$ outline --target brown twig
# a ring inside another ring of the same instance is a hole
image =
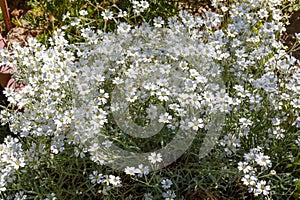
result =
[[[8,8],[7,3],[7,1],[5,0],[0,0],[0,4],[4,19],[5,24],[8,31],[10,30],[12,26],[11,22]]]

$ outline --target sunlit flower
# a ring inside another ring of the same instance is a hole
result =
[[[79,14],[82,16],[88,15],[88,12],[86,10],[82,10],[78,12],[80,13]]]
[[[109,20],[113,19],[113,12],[109,10],[105,10],[101,13],[101,17],[102,16],[104,20]]]

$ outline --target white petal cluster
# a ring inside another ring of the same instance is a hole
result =
[[[105,32],[101,30],[93,30],[87,26],[80,31],[81,42],[70,44],[66,38],[66,33],[61,30],[55,31],[47,47],[31,38],[25,48],[14,43],[13,50],[4,49],[0,51],[0,59],[3,64],[19,66],[13,76],[16,80],[25,84],[24,88],[18,91],[8,88],[4,91],[12,107],[17,106],[17,110],[4,109],[0,113],[1,123],[8,123],[13,134],[20,137],[41,138],[49,139],[47,144],[40,144],[42,149],[49,146],[49,156],[64,151],[66,144],[74,146],[74,153],[79,156],[89,155],[90,159],[100,165],[107,163],[113,156],[109,150],[112,145],[106,137],[112,132],[121,132],[117,127],[111,114],[118,111],[127,105],[141,105],[147,116],[146,124],[153,120],[163,123],[172,131],[178,129],[197,131],[205,130],[212,116],[220,112],[233,116],[228,123],[230,131],[220,142],[228,155],[236,154],[251,137],[269,147],[273,138],[275,142],[285,138],[288,131],[283,128],[291,126],[292,131],[300,129],[300,74],[299,61],[284,51],[284,47],[277,36],[285,30],[282,12],[278,7],[282,1],[276,0],[241,0],[224,7],[223,0],[213,0],[213,6],[222,8],[229,20],[224,24],[224,16],[219,13],[207,12],[201,16],[191,16],[187,11],[181,11],[178,17],[172,17],[165,21],[158,17],[154,19],[154,26],[144,23],[135,27],[123,22],[118,25],[115,32]],[[33,158],[34,152],[26,152],[26,159],[19,140],[8,137],[0,147],[0,167],[1,173],[0,190],[4,191],[7,184],[13,180],[12,173],[29,162],[37,162]],[[270,187],[265,181],[259,181],[255,169],[258,165],[261,170],[268,170],[272,165],[271,158],[262,153],[262,149],[252,149],[239,164],[239,168],[244,174],[242,181],[256,195],[269,193]],[[90,176],[92,183],[120,184],[120,180],[113,175],[103,176],[96,172]],[[134,11],[138,16],[149,7],[149,2],[132,0]],[[130,175],[148,173],[148,168],[140,168],[128,167],[125,172]],[[159,154],[154,153],[148,158],[152,164],[162,162],[164,158]],[[108,9],[101,14],[104,20],[114,20],[114,13]],[[170,190],[163,194],[164,199],[173,199],[177,196]],[[139,114],[133,110],[130,116],[125,116],[124,121],[130,120]],[[267,130],[259,129],[260,124],[272,125]],[[71,27],[81,23],[79,18],[71,22]],[[155,104],[165,107],[165,111],[161,112]],[[298,135],[294,134],[296,144],[300,144]],[[230,86],[225,89],[223,82]],[[81,11],[81,15],[86,15],[86,11]]]
[[[238,169],[243,172],[243,176],[241,180],[242,181],[244,185],[248,186],[249,192],[253,193],[256,196],[261,195],[259,194],[267,195],[269,194],[271,189],[269,184],[268,186],[265,180],[259,180],[259,175],[263,172],[271,168],[272,164],[269,156],[265,155],[262,152],[262,147],[258,147],[256,148],[251,149],[249,153],[245,154],[244,158],[244,162],[239,162],[238,165]],[[271,170],[272,173],[277,173],[273,170]]]
[[[88,28],[81,29],[81,36],[85,39],[85,43],[71,44],[65,39],[65,33],[61,30],[57,30],[49,41],[51,46],[47,47],[33,39],[28,40],[28,46],[24,47],[15,44],[12,53],[2,49],[0,55],[2,60],[15,60],[18,67],[15,76],[17,80],[25,84],[25,88],[17,92],[7,88],[5,92],[12,106],[18,104],[18,109],[11,113],[6,110],[1,111],[1,122],[9,122],[11,131],[15,134],[22,137],[47,137],[51,140],[50,145],[50,150],[54,155],[64,151],[66,143],[78,146],[75,150],[76,155],[85,155],[81,153],[89,153],[90,158],[99,164],[104,164],[111,155],[105,153],[104,148],[110,148],[97,140],[99,135],[105,135],[107,126],[112,126],[112,120],[108,118],[112,110],[118,110],[119,105],[110,105],[111,98],[113,89],[117,86],[123,89],[124,98],[121,100],[125,103],[133,103],[138,102],[144,104],[148,102],[167,106],[166,112],[158,115],[159,120],[173,130],[178,127],[195,131],[204,128],[204,123],[209,120],[208,116],[219,111],[229,112],[229,107],[230,98],[225,90],[220,89],[220,74],[222,70],[216,61],[217,49],[225,45],[223,40],[218,41],[212,40],[220,35],[219,31],[212,33],[208,30],[200,30],[203,21],[209,20],[205,23],[213,23],[212,28],[220,23],[221,16],[214,13],[208,14],[202,18],[195,18],[183,11],[178,19],[174,18],[170,19],[166,28],[153,27],[146,23],[134,28],[122,22],[115,32],[94,31]],[[185,119],[186,111],[191,108],[196,112],[195,117]],[[110,11],[104,11],[102,16],[111,19]],[[209,42],[205,41],[198,36],[205,35],[210,38]],[[141,1],[138,5],[147,7],[146,1]],[[156,157],[152,162],[160,162],[162,158]],[[154,118],[155,110],[151,110],[150,118]]]
[[[0,167],[0,190],[1,192],[6,191],[7,187],[8,184],[13,183],[14,179],[15,179],[14,174],[14,172],[20,168],[24,167],[26,164],[25,154],[22,149],[22,145],[20,141],[16,138],[13,138],[9,136],[9,137],[5,138],[4,143],[0,144],[0,160],[1,158]]]

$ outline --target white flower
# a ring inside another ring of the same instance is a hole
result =
[[[273,126],[279,126],[281,124],[281,120],[278,118],[272,118],[272,122]]]
[[[24,191],[20,191],[16,193],[14,197],[14,200],[23,200],[27,199],[27,195],[24,194]]]
[[[242,181],[244,185],[249,186],[253,186],[255,185],[257,181],[257,177],[253,175],[247,174],[246,174],[242,177],[241,181]]]
[[[162,188],[165,189],[169,189],[173,183],[172,182],[170,179],[165,179],[160,183],[162,184]]]
[[[164,113],[164,115],[160,115],[159,118],[158,122],[159,121],[161,123],[170,123],[172,119],[172,116],[168,113]]]
[[[159,153],[157,154],[155,152],[151,153],[151,154],[148,158],[149,161],[153,164],[158,163],[156,162],[161,162],[162,160],[162,155]]]
[[[137,171],[135,167],[126,167],[124,171],[126,174],[131,175],[135,175],[135,174]]]
[[[295,36],[298,41],[300,41],[300,33],[295,33]]]
[[[263,18],[261,19],[266,18],[269,16],[269,12],[264,8],[263,8],[261,9],[256,13],[261,17],[259,18]]]
[[[169,96],[170,95],[170,91],[164,88],[161,89],[161,90],[157,92],[158,98],[160,101],[168,101],[169,99],[168,95]]]
[[[100,192],[107,196],[108,195],[110,194],[108,193],[111,189],[111,186],[104,186],[102,190]]]
[[[146,109],[147,115],[148,118],[152,120],[156,119],[157,117],[158,112],[156,111],[158,111],[157,106],[152,105],[151,107]]]
[[[118,16],[116,16],[120,18],[127,17],[128,14],[127,11],[121,11],[123,10],[119,11]]]
[[[148,1],[142,0],[141,2],[140,0],[139,6],[144,9],[146,9],[150,6],[149,5]]]
[[[135,14],[138,15],[139,15],[145,11],[149,6],[149,5],[148,1],[143,0],[141,1],[132,0],[134,11]]]
[[[105,177],[101,174],[98,174],[98,171],[93,171],[93,173],[89,175],[89,179],[90,179],[92,184],[98,183],[96,184],[98,184],[102,182],[102,179]]]
[[[103,105],[107,103],[107,99],[109,98],[109,94],[104,91],[106,90],[100,89],[99,93],[97,93],[98,98],[97,96],[98,104],[99,105]]]
[[[265,168],[268,168],[272,166],[272,164],[269,156],[266,156],[262,153],[258,153],[260,154],[256,154],[255,159],[255,160],[257,163],[259,165]]]
[[[164,20],[160,17],[156,17],[158,18],[154,18],[153,22],[154,20],[154,26],[158,28],[162,27],[164,24]]]
[[[81,20],[78,18],[76,18],[72,21],[71,21],[70,25],[72,26],[76,26],[80,24]]]
[[[281,139],[285,137],[284,132],[286,131],[278,126],[276,127],[274,127],[273,130],[273,134],[274,134],[276,139]]]
[[[239,124],[240,123],[242,127],[247,127],[252,125],[254,123],[250,120],[245,118],[240,118],[239,120]]]
[[[86,10],[82,10],[78,12],[80,13],[79,14],[82,16],[88,15],[88,12]]]
[[[121,181],[119,176],[109,175],[109,177],[108,182],[114,186],[119,186],[117,187],[121,186]]]
[[[299,136],[296,140],[297,147],[298,145],[300,148],[300,138]]]
[[[247,162],[239,162],[238,164],[238,168],[240,171],[244,171],[242,172],[246,174],[249,173],[253,170],[253,169],[252,165],[251,167]]]
[[[52,194],[48,194],[47,196],[48,197],[43,200],[57,200],[57,198],[55,194],[56,193],[50,193]]]
[[[14,89],[10,87],[5,87],[4,92],[3,90],[3,94],[7,97],[10,97],[14,95]]]
[[[64,21],[70,17],[70,12],[69,11],[65,14],[63,14],[62,19],[62,21]]]
[[[149,167],[147,166],[142,165],[144,164],[140,164],[138,167],[137,172],[139,177],[142,177],[144,175],[148,175],[149,173]]]
[[[111,146],[113,142],[109,140],[105,140],[102,144],[107,148],[111,147]]]
[[[152,200],[153,196],[152,198],[151,194],[145,193],[144,196],[144,200]]]
[[[131,29],[131,26],[129,24],[125,23],[120,23],[118,26],[117,30],[118,34],[124,34],[128,33]]]
[[[269,194],[270,190],[271,190],[269,185],[266,185],[266,181],[263,180],[259,181],[256,185],[256,189],[254,191],[254,195],[256,196],[260,194],[267,195]]]
[[[107,10],[105,10],[101,13],[101,17],[102,16],[104,20],[109,20],[113,19],[113,12],[109,10],[105,9]]]
[[[188,126],[194,130],[195,131],[204,127],[203,120],[200,118],[198,119],[194,117],[188,124]]]
[[[176,196],[174,192],[175,191],[167,190],[169,191],[165,192],[162,194],[165,199],[166,200],[173,200]]]

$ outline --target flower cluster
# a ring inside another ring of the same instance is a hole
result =
[[[89,178],[92,184],[102,184],[104,185],[101,191],[99,191],[105,195],[108,195],[108,193],[111,189],[111,187],[121,187],[122,185],[122,183],[119,176],[109,175],[104,175],[100,173],[96,170],[97,171],[93,171],[92,174],[89,175]]]
[[[174,200],[176,197],[175,191],[171,190],[171,185],[172,187],[173,183],[170,179],[163,179],[160,183],[161,185],[162,190],[163,188],[162,194],[161,194],[164,200]],[[148,193],[145,193],[144,196],[144,200],[151,200],[155,198],[150,194]]]
[[[93,172],[89,177],[91,181],[92,184],[96,184],[105,183],[106,185],[121,186],[121,184],[120,177],[112,175],[103,175],[98,173],[98,171],[93,171]]]
[[[14,176],[14,172],[20,168],[24,167],[26,163],[25,155],[22,146],[21,142],[16,138],[13,138],[9,136],[5,138],[4,143],[0,144],[0,156],[1,160],[0,167],[0,190],[1,192],[6,191],[7,187],[7,185],[13,182],[15,178]]]
[[[163,198],[166,200],[171,200],[175,199],[176,195],[175,195],[174,191],[170,190],[171,187],[173,183],[172,182],[170,179],[163,179],[161,183],[162,184],[162,188],[166,191],[162,193]]]
[[[71,94],[75,104],[72,110],[67,113],[73,113],[75,129],[67,138],[73,138],[71,142],[78,145],[91,155],[91,159],[100,164],[111,162],[111,156],[107,155],[99,143],[99,138],[106,134],[104,130],[111,125],[110,114],[112,114],[119,127],[128,132],[137,132],[139,137],[146,137],[150,131],[134,125],[132,121],[137,120],[132,116],[140,116],[140,113],[128,113],[125,105],[142,105],[143,109],[147,111],[148,115],[144,125],[149,125],[150,121],[156,120],[161,124],[166,124],[170,131],[178,129],[197,131],[204,128],[209,122],[210,116],[218,112],[229,112],[231,99],[225,89],[221,89],[222,83],[220,76],[221,70],[215,61],[214,54],[210,54],[214,49],[216,44],[207,43],[195,36],[201,33],[210,34],[206,31],[200,31],[196,22],[188,27],[178,19],[174,18],[168,22],[168,28],[155,28],[146,23],[138,27],[132,27],[125,23],[120,23],[115,33],[96,32],[89,29],[83,29],[81,34],[86,40],[85,44],[74,45],[70,47],[78,59],[74,64],[76,69],[73,73],[75,78],[70,80],[70,85],[74,86]],[[184,21],[196,20],[184,11],[181,15]],[[153,156],[154,160],[145,160],[150,163],[161,162],[160,158]],[[147,106],[153,104],[164,105],[165,111],[156,106]],[[220,17],[211,13],[210,18]],[[181,45],[173,41],[182,41]],[[220,42],[219,46],[226,45]]]
[[[269,169],[271,164],[271,159],[276,159],[276,155],[272,153],[285,142],[287,135],[294,144],[297,144],[299,125],[299,76],[300,72],[299,63],[295,58],[284,50],[285,48],[278,38],[278,35],[285,31],[282,12],[277,6],[281,4],[281,1],[259,1],[245,0],[228,6],[227,11],[230,15],[231,19],[224,30],[228,44],[228,48],[223,50],[231,55],[227,58],[222,60],[223,65],[232,79],[228,82],[232,85],[230,95],[232,98],[232,110],[235,116],[228,123],[228,132],[219,143],[223,146],[228,156],[242,155],[246,156],[255,155],[254,161],[239,162],[239,169],[244,172],[243,183],[249,186],[249,190],[256,195],[260,194],[269,195],[270,187],[265,180],[258,182],[257,173],[253,168],[258,165],[265,170]],[[244,149],[250,146],[261,146],[271,157],[265,155],[261,153],[262,149],[258,150],[253,149],[249,154],[244,154]],[[225,6],[224,1],[214,1],[216,7],[220,7]],[[291,150],[285,149],[286,154],[291,154]]]
[[[1,111],[1,119],[3,123],[9,122],[11,131],[21,137],[47,137],[51,139],[50,146],[51,153],[56,154],[64,151],[66,143],[76,145],[75,154],[84,156],[87,152],[91,159],[100,165],[110,161],[111,156],[105,153],[109,145],[102,145],[103,141],[99,143],[99,137],[105,135],[106,126],[112,126],[112,121],[108,118],[111,112],[120,110],[121,103],[139,103],[143,105],[150,103],[165,105],[167,110],[163,112],[155,112],[160,110],[153,107],[145,108],[150,112],[150,108],[153,116],[161,123],[167,124],[170,130],[178,128],[196,131],[202,129],[209,120],[209,115],[220,111],[229,112],[230,98],[224,89],[220,90],[219,79],[221,71],[220,67],[215,61],[216,48],[226,44],[222,41],[210,43],[204,41],[198,36],[204,34],[213,39],[220,33],[211,33],[207,30],[199,30],[200,25],[205,18],[217,22],[212,27],[218,24],[220,16],[213,13],[202,18],[195,18],[183,11],[180,18],[171,18],[168,23],[168,28],[155,28],[146,23],[138,27],[132,28],[129,24],[121,23],[118,27],[116,32],[105,33],[87,28],[81,29],[81,36],[85,39],[85,43],[71,44],[65,39],[65,33],[61,30],[57,30],[49,41],[51,46],[47,47],[33,39],[28,40],[28,46],[24,47],[14,44],[13,52],[7,53],[7,50],[2,50],[0,54],[3,61],[15,60],[18,67],[14,75],[15,79],[24,82],[25,86],[20,92],[8,88],[4,91],[11,105],[18,104],[18,109],[10,113],[8,109]],[[117,86],[123,90],[120,94],[120,98],[111,103],[113,89]],[[152,163],[161,162],[161,155],[152,155],[148,161]],[[188,115],[187,110],[200,110],[192,114]],[[107,19],[111,15],[107,11]]]
[[[137,167],[139,168],[131,167],[126,167],[124,171],[126,174],[131,175],[136,175],[136,173],[138,177],[142,177],[144,175],[148,175],[149,173],[149,167],[147,166],[143,166],[145,165],[141,164]]]
[[[271,190],[270,185],[267,185],[265,180],[259,180],[259,175],[268,170],[271,168],[272,164],[269,156],[264,155],[261,151],[262,151],[262,147],[259,147],[251,149],[249,153],[245,154],[244,158],[244,162],[239,162],[238,165],[238,169],[243,172],[243,176],[241,180],[242,181],[244,185],[248,186],[249,192],[255,193],[253,194],[256,196],[260,195],[258,194],[268,195],[270,191]],[[272,173],[277,173],[273,170],[272,169]]]
[[[243,174],[242,181],[254,195],[269,195],[271,188],[268,180],[259,180],[261,175],[272,167],[272,157],[266,156],[287,138],[291,139],[294,145],[300,146],[299,132],[300,124],[300,72],[299,61],[286,52],[278,37],[284,30],[282,11],[277,7],[282,3],[278,0],[243,0],[228,5],[222,0],[213,0],[214,7],[222,10],[218,13],[209,11],[200,16],[192,16],[186,11],[181,11],[177,17],[171,17],[167,20],[158,17],[153,20],[154,26],[146,22],[137,27],[125,22],[118,22],[115,31],[95,30],[84,24],[79,18],[71,21],[69,26],[81,25],[79,31],[80,42],[72,44],[68,42],[64,29],[57,29],[49,40],[49,46],[45,46],[34,39],[30,39],[25,47],[13,43],[13,50],[0,50],[0,61],[9,66],[18,65],[14,75],[15,80],[25,84],[24,88],[17,91],[7,87],[4,92],[12,109],[3,109],[0,113],[1,122],[9,125],[11,131],[17,138],[7,137],[0,147],[0,190],[5,191],[10,183],[14,181],[14,172],[25,166],[37,169],[39,154],[49,158],[65,151],[67,145],[73,147],[75,156],[88,157],[94,162],[101,165],[114,163],[118,159],[123,159],[123,171],[128,175],[141,177],[150,173],[151,167],[169,161],[168,156],[154,152],[137,163],[126,163],[127,157],[121,154],[114,143],[120,141],[125,134],[145,139],[160,127],[166,127],[160,134],[171,135],[183,129],[185,139],[194,133],[200,134],[208,130],[212,118],[220,112],[228,115],[225,133],[220,143],[228,156],[232,156]],[[120,177],[112,175],[104,175],[95,170],[89,177],[92,184],[105,184],[102,194],[107,194],[111,186],[121,187]],[[164,190],[163,197],[167,199],[173,199],[177,197],[170,188],[173,182],[166,178],[161,183]],[[149,2],[132,0],[134,14],[139,15],[150,7]],[[101,15],[106,22],[115,19],[112,10],[104,10]],[[18,137],[27,142],[26,152],[21,141]],[[81,11],[80,16],[86,16],[88,11]],[[123,17],[127,14],[122,11],[117,17]],[[245,154],[244,149],[251,149],[250,152]],[[70,18],[67,13],[64,18]],[[243,155],[244,161],[239,160]],[[289,149],[284,150],[289,153]]]
[[[140,1],[132,0],[131,1],[133,5],[133,11],[136,15],[140,15],[142,13],[148,8],[149,8],[149,2],[144,0]]]

